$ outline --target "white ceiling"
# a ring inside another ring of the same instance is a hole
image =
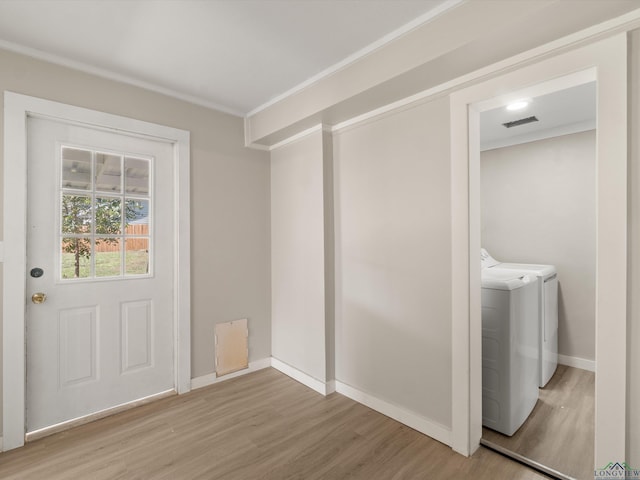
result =
[[[529,99],[529,104],[525,109],[516,111],[508,111],[505,106],[484,112],[480,115],[481,139],[481,150],[491,149],[589,130],[596,128],[596,81]],[[504,127],[504,123],[525,118],[535,116],[539,121],[509,128]]]
[[[148,88],[242,116],[281,95],[345,64],[447,9],[459,4],[460,0],[83,0],[0,0],[0,48],[6,48]]]
[[[465,0],[0,0],[0,48],[5,48],[161,92],[199,104],[243,116],[334,71]],[[482,150],[595,128],[595,83],[536,98],[525,111],[507,113],[503,107],[481,115]],[[507,130],[501,123],[535,114],[541,121]]]

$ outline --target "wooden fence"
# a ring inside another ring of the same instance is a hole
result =
[[[148,250],[149,246],[149,242],[148,238],[137,238],[126,238],[125,243],[125,250],[127,251]],[[148,235],[148,224],[135,224],[131,225],[128,225],[125,232],[126,235]],[[97,252],[119,252],[119,245],[116,243],[97,242],[95,250]]]

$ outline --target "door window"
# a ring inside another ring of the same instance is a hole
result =
[[[148,276],[152,273],[151,256],[152,194],[151,190],[152,158],[116,152],[109,152],[63,145],[61,149],[61,171],[59,187],[60,206],[59,211],[59,276],[60,280],[85,279],[101,279],[143,276]]]

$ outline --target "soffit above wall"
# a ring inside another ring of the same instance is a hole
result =
[[[601,23],[629,14],[630,25],[616,26],[618,32],[638,24],[640,13],[637,0],[618,0],[588,2],[567,0],[509,2],[495,1],[467,2],[449,11],[392,43],[325,79],[267,108],[245,118],[245,132],[246,144],[254,146],[270,146],[317,124],[335,125],[376,109],[465,76],[491,65]],[[445,32],[457,32],[453,36]]]

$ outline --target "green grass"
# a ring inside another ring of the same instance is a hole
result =
[[[120,276],[120,252],[97,252],[96,255],[95,277],[101,277]],[[147,273],[148,253],[141,249],[140,251],[128,251],[125,253],[126,257],[126,271],[127,275],[138,275]],[[62,253],[62,278],[75,278],[74,255],[70,253]],[[89,259],[80,258],[80,278],[87,278],[90,274],[90,264]]]

